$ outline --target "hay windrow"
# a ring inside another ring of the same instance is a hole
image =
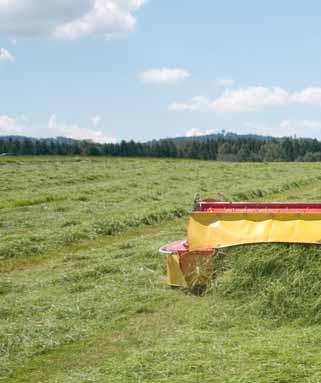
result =
[[[245,310],[251,310],[263,318],[267,318],[282,323],[290,320],[311,325],[321,323],[321,246],[313,245],[287,244],[258,244],[234,247],[227,249],[223,264],[218,265],[219,273],[216,283],[216,287],[224,296],[240,300]]]

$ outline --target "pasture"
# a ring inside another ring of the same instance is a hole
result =
[[[0,161],[0,382],[132,383],[195,382],[244,383],[255,382],[266,383],[321,382],[321,250],[318,246],[266,245],[245,246],[227,250],[227,256],[216,266],[218,276],[204,296],[196,296],[186,291],[167,288],[165,262],[157,249],[166,242],[185,237],[186,218],[196,192],[210,197],[221,191],[229,200],[321,200],[321,163],[230,163],[188,160],[61,157],[2,157]]]

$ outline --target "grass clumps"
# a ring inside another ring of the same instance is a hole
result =
[[[115,235],[125,231],[129,229],[133,229],[138,228],[144,226],[151,226],[159,224],[163,222],[172,220],[183,217],[187,214],[187,211],[181,208],[174,208],[174,209],[158,211],[144,215],[140,215],[126,216],[121,220],[112,219],[108,219],[100,221],[94,223],[94,229],[97,234],[102,235]]]
[[[45,243],[41,243],[39,239],[34,237],[26,238],[15,238],[15,237],[8,241],[0,243],[0,260],[7,258],[12,258],[17,256],[17,254],[21,256],[27,256],[40,255],[44,253],[46,249]]]
[[[217,288],[222,294],[239,300],[246,310],[250,309],[262,317],[270,319],[281,324],[289,320],[310,325],[321,324],[321,247],[312,245],[267,244],[241,246],[229,249],[224,262],[220,266],[221,272],[217,280]]]

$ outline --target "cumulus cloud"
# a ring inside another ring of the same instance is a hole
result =
[[[0,61],[14,61],[14,56],[7,50],[3,48],[0,48]]]
[[[187,131],[186,133],[186,137],[195,137],[208,135],[216,133],[212,129],[204,131],[199,130],[199,129],[194,128],[192,129]]]
[[[19,118],[14,118],[7,115],[0,115],[0,135],[19,135],[24,133],[24,129],[23,124],[25,121],[23,117]]]
[[[156,69],[149,69],[142,72],[141,72],[139,76],[141,80],[145,82],[164,83],[171,83],[181,81],[186,79],[190,77],[190,73],[186,70],[181,68],[170,68],[162,67],[164,68]]]
[[[0,34],[6,35],[14,37],[21,36],[48,35],[71,39],[76,39],[83,36],[94,35],[110,35],[116,33],[122,33],[132,31],[136,22],[134,14],[143,4],[145,0],[45,0],[0,0]]]
[[[97,143],[109,143],[116,142],[116,139],[113,137],[107,136],[103,131],[94,129],[82,128],[77,124],[58,121],[56,115],[51,115],[48,124],[48,128],[57,136],[61,135],[62,136],[79,140],[90,140]]]
[[[305,89],[300,92],[294,93],[292,97],[292,101],[295,102],[304,104],[321,105],[321,88],[315,87],[310,87]]]
[[[226,90],[221,97],[211,102],[210,103],[210,108],[215,111],[220,112],[238,112],[255,110],[267,106],[276,106],[285,105],[289,100],[289,94],[284,90],[280,88],[248,87],[250,88],[235,90]]]
[[[215,99],[211,100],[205,97],[199,96],[193,98],[189,101],[185,102],[174,102],[169,106],[169,110],[176,111],[188,110],[193,111],[205,111],[203,110],[225,113],[246,112],[258,110],[268,107],[278,107],[293,104],[321,105],[321,88],[315,87],[306,88],[298,92],[290,92],[279,87],[271,87],[254,86],[246,88],[242,88],[234,90],[225,90],[222,95]]]

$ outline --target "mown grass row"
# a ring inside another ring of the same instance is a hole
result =
[[[176,208],[172,209],[165,209],[142,215],[127,215],[117,220],[113,218],[95,221],[92,225],[85,224],[65,225],[63,232],[56,235],[58,236],[51,235],[51,237],[35,235],[27,237],[13,236],[0,244],[0,260],[8,258],[40,255],[54,247],[57,249],[62,247],[71,245],[78,242],[88,240],[93,240],[99,236],[111,236],[119,234],[129,230],[141,228],[145,226],[153,226],[164,222],[174,220],[186,216],[187,212],[181,208]]]
[[[295,168],[290,164],[241,164],[219,163],[206,161],[178,160],[135,159],[49,158],[38,158],[16,158],[13,163],[4,159],[0,159],[2,165],[0,175],[0,257],[15,257],[39,254],[70,244],[94,239],[98,236],[114,235],[143,226],[156,225],[171,218],[172,212],[176,209],[184,211],[186,216],[193,203],[193,198],[196,192],[201,192],[204,198],[218,191],[225,191],[227,198],[231,200],[267,198],[278,190],[287,190],[292,187],[298,189],[304,184],[314,183],[320,172],[319,165],[296,164]],[[173,213],[173,217],[182,215]]]
[[[8,209],[20,207],[25,207],[42,204],[54,202],[67,200],[70,196],[59,194],[56,195],[52,194],[48,194],[35,198],[25,199],[11,200],[0,202],[0,209]]]
[[[273,321],[279,325],[293,321],[300,325],[310,325],[321,324],[321,247],[314,245],[286,244],[260,244],[235,247],[226,250],[227,257],[216,264],[216,270],[218,274],[214,288],[224,296],[238,300],[245,311],[251,310],[256,315]]]
[[[321,176],[316,177],[301,179],[283,184],[279,186],[273,188],[261,189],[251,189],[247,191],[239,193],[232,193],[231,195],[227,194],[228,198],[233,201],[246,201],[257,198],[262,198],[273,194],[280,193],[290,190],[299,188],[321,180]],[[6,209],[31,206],[41,204],[67,200],[70,199],[82,201],[88,200],[88,196],[82,195],[70,196],[66,194],[46,194],[36,198],[25,199],[9,200],[0,202],[0,209]]]
[[[66,221],[62,224],[62,228],[57,232],[52,231],[38,232],[27,236],[13,235],[4,238],[5,240],[0,243],[0,258],[4,259],[7,258],[40,255],[54,247],[67,246],[81,241],[92,240],[101,235],[116,235],[126,231],[146,226],[157,225],[163,222],[187,216],[190,210],[179,207],[174,207],[170,209],[159,209],[152,212],[146,211],[142,214],[124,214],[117,217],[113,216],[102,219],[94,219],[88,222],[81,223],[76,220],[72,220]],[[228,199],[233,201],[257,199],[267,197],[276,193],[281,193],[289,190],[298,189],[321,180],[321,176],[317,176],[285,183],[273,188],[261,189],[250,189],[249,191],[241,193],[231,193]],[[45,195],[40,198],[27,201],[21,200],[11,202],[12,206],[17,208],[29,205],[46,204],[53,202],[62,201],[67,199],[68,195]],[[72,196],[72,199],[81,201],[86,200],[85,196],[76,194]]]
[[[253,189],[245,192],[237,193],[233,193],[230,198],[233,201],[248,201],[257,198],[262,198],[267,197],[274,194],[281,193],[291,190],[299,189],[300,188],[319,181],[321,180],[321,175],[316,177],[308,178],[304,178],[282,184],[271,188],[263,189]]]

